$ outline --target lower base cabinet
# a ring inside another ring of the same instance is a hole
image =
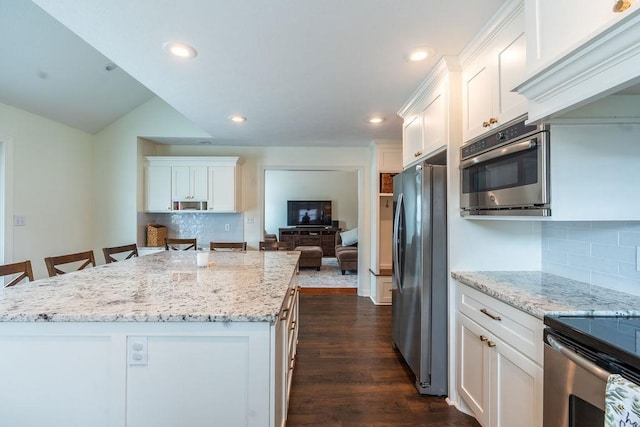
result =
[[[542,361],[536,348],[532,353],[523,345],[525,353],[519,351],[520,342],[512,343],[503,336],[515,331],[532,332],[531,337],[540,337],[539,345],[542,349],[542,321],[523,312],[519,313],[523,318],[514,320],[514,316],[501,311],[500,302],[485,295],[481,296],[493,300],[490,305],[482,305],[482,298],[477,295],[471,295],[475,298],[470,301],[481,303],[480,309],[492,314],[493,318],[487,316],[487,321],[479,317],[480,322],[472,320],[465,312],[474,315],[469,305],[457,312],[457,342],[458,360],[457,369],[458,393],[483,427],[542,427],[542,410],[543,374]],[[458,300],[460,304],[467,295],[463,289]],[[530,328],[522,326],[534,326]]]

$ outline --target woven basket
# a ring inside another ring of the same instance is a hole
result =
[[[154,247],[165,246],[167,235],[167,229],[165,226],[153,224],[149,224],[147,227],[147,247]]]

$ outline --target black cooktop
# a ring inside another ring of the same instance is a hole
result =
[[[544,324],[561,336],[587,347],[598,353],[602,357],[614,359],[631,368],[640,371],[640,317],[600,317],[578,316],[544,316]]]

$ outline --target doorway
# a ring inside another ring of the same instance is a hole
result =
[[[340,228],[342,232],[358,228],[361,221],[362,210],[361,203],[361,172],[358,168],[330,169],[298,169],[290,168],[264,168],[264,216],[263,221],[265,232],[279,236],[279,229],[291,226],[288,221],[287,202],[291,200],[305,201],[331,200],[332,226]],[[322,271],[314,274],[318,275],[325,274],[326,279],[314,278],[313,283],[325,281],[333,283],[334,287],[343,287],[351,280],[352,286],[360,287],[361,268],[356,271],[346,271],[344,278],[340,271],[335,257],[324,257]],[[332,287],[329,283],[322,287]]]

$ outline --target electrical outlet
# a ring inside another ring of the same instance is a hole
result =
[[[26,217],[22,215],[14,215],[14,226],[25,226],[26,224]]]
[[[230,232],[230,224],[225,224],[224,226],[224,230],[228,232],[229,230]]]
[[[128,338],[128,362],[129,366],[148,366],[148,341],[147,337],[136,337],[132,336]]]
[[[250,216],[251,217],[247,217],[247,224],[253,224],[254,222],[254,217]]]

